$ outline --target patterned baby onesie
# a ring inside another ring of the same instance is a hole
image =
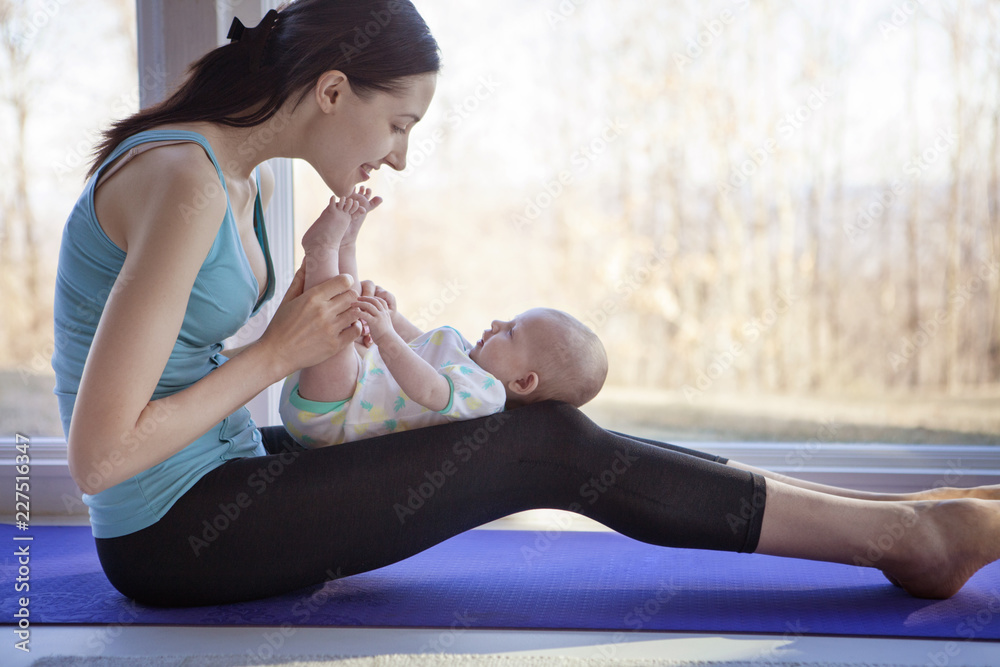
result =
[[[354,396],[339,402],[315,402],[303,398],[298,394],[299,371],[285,379],[281,395],[280,414],[285,427],[295,440],[307,448],[346,442],[453,421],[473,419],[502,411],[506,400],[505,390],[501,382],[474,363],[468,355],[474,347],[450,326],[427,331],[408,345],[450,382],[451,394],[448,406],[439,412],[428,409],[407,397],[388,370],[376,345],[369,348],[363,357],[359,357],[360,365]]]

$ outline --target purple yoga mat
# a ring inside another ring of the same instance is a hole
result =
[[[940,638],[1000,641],[1000,561],[983,569],[953,598],[940,601],[915,599],[890,584],[874,569],[766,556],[656,547],[614,533],[582,532],[469,531],[395,565],[261,601],[182,609],[150,608],[134,603],[117,592],[102,574],[89,526],[36,526],[25,532],[0,524],[0,537],[5,543],[0,624],[14,625],[19,595],[28,595],[32,624],[335,626],[614,630]],[[30,544],[30,592],[15,593],[19,567],[15,549]],[[34,538],[28,543],[13,538],[28,535]]]

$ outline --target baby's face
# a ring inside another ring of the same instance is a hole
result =
[[[525,312],[508,321],[494,320],[470,353],[470,358],[482,368],[496,377],[506,385],[511,381],[525,376],[529,372],[535,370],[535,351],[544,350],[546,345],[556,334],[560,325],[559,321],[546,309],[536,308]]]

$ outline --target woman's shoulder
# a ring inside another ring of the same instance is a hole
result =
[[[220,194],[225,201],[217,170],[202,148],[198,144],[185,142],[155,146],[143,151],[136,151],[125,164],[106,181],[99,185],[106,199],[121,199],[125,202],[134,200],[138,197],[148,199],[158,193],[182,193],[190,191],[201,192],[210,200],[214,194]]]
[[[128,242],[140,220],[156,218],[171,211],[184,213],[188,218],[203,217],[220,220],[227,208],[227,198],[215,167],[203,148],[197,143],[185,142],[161,145],[144,151],[137,151],[129,160],[95,191],[94,202],[95,212],[107,235],[120,247],[127,248]]]
[[[187,128],[164,126],[144,131],[129,138],[134,139],[144,134],[143,141],[136,143],[103,168],[105,175],[99,181],[102,185],[123,173],[129,173],[135,176],[155,177],[160,179],[171,178],[203,177],[208,174],[218,177],[212,160],[196,137],[192,136],[190,141],[173,134],[159,134],[173,130],[194,131]]]

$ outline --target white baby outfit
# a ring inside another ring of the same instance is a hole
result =
[[[335,402],[317,402],[302,398],[298,392],[299,372],[292,373],[284,382],[279,412],[286,429],[295,440],[306,447],[312,447],[336,444],[453,421],[473,419],[502,411],[506,400],[506,393],[502,383],[471,360],[469,356],[473,346],[452,327],[442,327],[422,334],[409,343],[410,347],[450,382],[451,392],[449,404],[439,412],[428,409],[406,396],[387,368],[377,346],[373,346],[361,357],[356,387],[352,398]]]

